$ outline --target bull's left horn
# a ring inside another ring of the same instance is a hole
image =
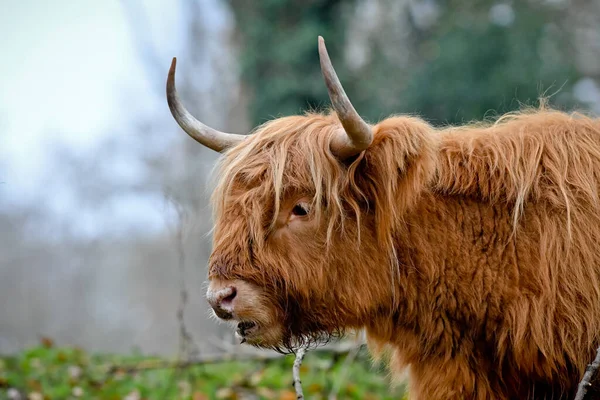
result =
[[[203,145],[216,151],[221,152],[241,142],[247,136],[222,132],[209,127],[205,125],[192,116],[183,105],[176,90],[175,82],[176,59],[174,56],[169,72],[166,87],[166,92],[168,104],[171,112],[174,118],[181,128],[191,137]]]
[[[325,45],[324,39],[319,35],[318,42],[318,47],[322,72],[328,91],[332,105],[345,131],[335,137],[330,145],[333,153],[338,157],[342,159],[346,159],[359,153],[369,147],[373,139],[373,133],[371,128],[357,113],[346,94],[333,67]]]

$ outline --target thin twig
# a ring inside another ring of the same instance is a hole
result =
[[[194,359],[170,361],[166,360],[144,360],[134,364],[124,365],[115,364],[108,367],[107,374],[111,375],[118,372],[131,374],[146,371],[164,369],[177,369],[188,368],[198,366],[236,361],[244,362],[245,361],[267,361],[281,358],[286,356],[279,353],[249,353],[239,352],[216,355],[206,355]],[[352,350],[347,348],[317,348],[312,351],[337,354],[345,354]]]
[[[575,397],[575,400],[584,400],[590,387],[592,386],[592,380],[597,371],[600,366],[600,347],[596,351],[596,356],[593,362],[587,366],[586,371],[579,385],[578,390]]]
[[[177,222],[176,231],[174,237],[177,253],[179,277],[180,297],[176,314],[179,327],[179,349],[177,357],[178,362],[175,365],[169,384],[165,386],[163,398],[165,398],[174,384],[177,378],[184,370],[181,360],[189,360],[200,356],[200,351],[185,323],[185,312],[189,297],[186,282],[186,270],[185,272],[186,261],[184,245],[184,226],[187,219],[187,215],[182,205],[173,197],[165,193],[165,198],[171,203],[177,215]]]
[[[293,364],[293,385],[296,392],[297,400],[302,400],[304,399],[301,381],[300,378],[300,368],[302,364],[306,351],[306,347],[300,347],[297,352],[295,360]]]
[[[176,246],[178,262],[179,277],[180,295],[179,303],[176,314],[179,326],[179,334],[180,338],[179,345],[179,358],[183,357],[192,358],[199,355],[199,349],[187,327],[185,321],[185,312],[189,296],[186,284],[186,260],[184,246],[184,228],[187,218],[186,213],[181,204],[173,198],[169,198],[177,214],[177,229],[174,237]]]
[[[131,365],[111,365],[107,373],[113,374],[118,371],[126,373],[134,373],[153,370],[166,369],[180,369],[203,365],[229,362],[234,361],[263,361],[283,357],[279,354],[267,354],[262,355],[242,354],[234,354],[217,355],[213,356],[203,356],[196,359],[171,361],[163,360],[147,360]]]

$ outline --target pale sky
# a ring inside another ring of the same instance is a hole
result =
[[[148,79],[132,41],[125,11],[118,0],[58,0],[50,2],[38,0],[20,0],[3,4],[0,14],[0,53],[3,61],[0,65],[0,178],[0,202],[4,207],[41,199],[40,207],[46,206],[66,219],[76,208],[77,200],[69,190],[68,181],[51,188],[43,187],[51,167],[48,149],[60,143],[81,156],[93,152],[95,146],[108,135],[126,135],[138,116],[169,112],[163,99],[155,93]],[[127,194],[98,210],[78,210],[83,234],[97,235],[96,220],[109,218],[153,230],[160,229],[164,223],[164,206],[162,197],[135,198]],[[151,1],[138,1],[140,12],[145,12],[149,25],[144,34],[154,43],[165,63],[165,73],[181,42],[177,2]],[[133,165],[123,170],[125,174],[137,174]],[[123,163],[129,163],[126,153]]]
[[[4,61],[0,66],[0,93],[0,118],[2,122],[2,145],[0,151],[3,158],[8,158],[11,167],[9,171],[18,173],[19,178],[33,179],[45,161],[45,142],[64,141],[83,150],[92,146],[99,140],[102,133],[108,133],[114,122],[113,116],[120,115],[114,88],[117,84],[129,84],[133,90],[139,90],[143,82],[134,80],[139,74],[120,5],[115,1],[64,1],[46,2],[30,0],[6,3],[0,16],[0,47]],[[13,185],[26,186],[27,182],[21,181],[15,182],[7,176]],[[128,75],[125,66],[134,67],[134,73]]]

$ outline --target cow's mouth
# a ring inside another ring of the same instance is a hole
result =
[[[243,321],[238,323],[236,333],[241,340],[241,344],[247,341],[247,339],[257,334],[258,329],[258,325],[254,322],[250,321]]]

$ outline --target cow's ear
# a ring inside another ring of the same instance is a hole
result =
[[[436,163],[437,136],[434,128],[418,118],[406,117],[395,117],[384,120],[374,127],[374,141],[358,160],[353,172],[355,181],[359,189],[366,198],[370,210],[375,213],[377,228],[388,233],[394,224],[399,223],[404,214],[415,204],[423,190],[426,190],[435,173]]]

